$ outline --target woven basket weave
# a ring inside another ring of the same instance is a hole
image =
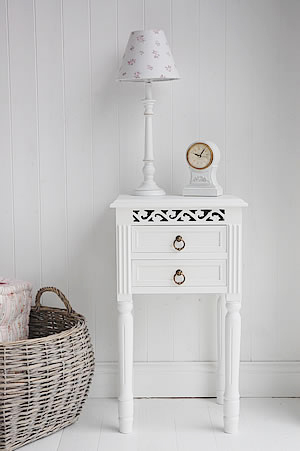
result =
[[[42,289],[37,293],[35,305],[31,309],[29,329],[29,339],[15,342],[0,343],[0,450],[13,450],[33,441],[46,436],[71,424],[78,418],[87,396],[94,370],[94,356],[85,318],[73,311],[69,302],[57,288],[47,287]],[[46,290],[56,293],[63,302],[66,309],[53,308],[41,306],[40,301],[41,296]]]

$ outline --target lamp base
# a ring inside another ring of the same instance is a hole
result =
[[[165,191],[159,187],[158,187],[156,183],[152,180],[153,181],[144,181],[141,186],[134,191],[134,195],[139,196],[159,196],[166,195]]]

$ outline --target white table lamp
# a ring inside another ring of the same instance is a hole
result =
[[[145,82],[145,99],[143,100],[145,121],[145,142],[144,165],[143,170],[144,176],[144,180],[140,187],[135,190],[135,195],[149,196],[156,195],[164,195],[165,191],[158,187],[154,180],[155,169],[154,164],[152,129],[153,106],[155,102],[152,98],[152,81],[167,81],[179,79],[179,75],[177,70],[168,44],[163,30],[143,30],[141,31],[135,31],[130,34],[128,42],[123,58],[118,77],[119,81]]]

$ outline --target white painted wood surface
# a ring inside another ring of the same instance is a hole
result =
[[[153,142],[153,136],[152,117],[154,113],[154,107],[155,101],[152,95],[152,82],[145,82],[145,98],[143,99],[144,111],[145,133],[145,151],[143,161],[144,161],[143,170],[144,179],[141,185],[135,189],[134,195],[144,196],[151,195],[155,196],[160,195],[164,195],[166,194],[164,190],[158,187],[155,181],[155,167],[154,163]]]
[[[155,226],[133,227],[132,228],[132,253],[141,253],[145,252],[152,253],[167,253],[179,257],[191,253],[198,253],[202,254],[206,252],[213,253],[221,252],[226,252],[227,248],[226,243],[226,226],[206,226],[199,231],[199,228],[195,226],[181,227],[176,226],[176,234],[173,226],[166,226],[155,234],[155,240],[153,240],[153,233]],[[183,237],[181,243],[175,242],[177,234]],[[184,247],[181,251],[183,244],[184,242]]]
[[[110,399],[88,399],[81,416],[75,424],[58,433],[21,448],[22,451],[81,451],[87,449],[91,451],[151,451],[162,448],[167,451],[198,451],[199,448],[212,451],[260,451],[264,450],[281,451],[298,451],[300,438],[299,420],[300,412],[300,399],[266,399],[243,399],[241,403],[242,410],[241,429],[240,433],[234,436],[222,433],[222,406],[218,406],[213,400],[205,399],[135,399],[136,427],[132,434],[127,435],[119,434],[117,426],[117,401]]]
[[[145,291],[152,292],[151,287],[167,287],[174,288],[174,278],[176,282],[180,282],[184,280],[184,284],[181,288],[194,288],[196,292],[198,287],[202,293],[208,287],[225,286],[227,274],[226,267],[226,260],[198,260],[194,259],[185,260],[172,258],[172,260],[164,260],[160,259],[152,260],[148,259],[142,260],[133,260],[132,267],[132,290],[134,294],[136,287],[144,287]],[[184,276],[175,276],[178,267],[182,272]],[[180,292],[180,287],[175,287]]]
[[[133,387],[132,383],[133,365],[133,322],[132,311],[133,305],[132,300],[128,300],[124,301],[121,297],[118,296],[118,337],[119,343],[118,347],[119,351],[119,424],[120,432],[127,433],[132,431],[133,415]]]
[[[153,125],[157,183],[168,191],[179,195],[190,177],[185,165],[185,151],[188,144],[203,136],[217,143],[222,154],[218,178],[226,193],[233,192],[250,202],[244,221],[243,239],[244,255],[243,299],[242,360],[256,362],[283,361],[288,375],[290,362],[300,360],[300,308],[298,283],[300,242],[289,238],[298,235],[300,216],[298,205],[300,152],[300,56],[298,51],[300,7],[299,0],[216,0],[146,0],[63,0],[0,0],[0,150],[1,158],[0,195],[1,209],[0,274],[32,280],[36,289],[42,284],[57,285],[69,294],[74,307],[87,316],[99,364],[117,360],[117,340],[113,212],[107,207],[119,192],[131,192],[141,181],[144,130],[142,109],[143,87],[137,84],[118,85],[114,77],[131,30],[155,26],[164,28],[182,78],[171,85],[154,86],[153,96],[157,100]],[[151,296],[141,297],[134,313],[136,329],[135,360],[142,362],[183,362],[216,360],[216,316],[210,296],[162,296],[162,311]],[[277,389],[289,391],[289,377],[284,377]],[[283,170],[281,155],[288,155],[288,170]],[[265,393],[271,391],[264,377]],[[100,384],[106,375],[101,373]]]
[[[137,201],[134,196],[121,195],[109,206],[115,210],[116,221],[117,287],[118,322],[119,386],[119,429],[121,433],[131,433],[134,419],[133,402],[134,385],[133,376],[133,318],[131,313],[133,306],[133,294],[168,294],[213,293],[219,296],[225,292],[226,307],[225,334],[224,333],[224,314],[222,306],[223,297],[218,299],[217,315],[218,335],[218,354],[216,394],[218,403],[224,403],[224,432],[232,434],[238,432],[240,398],[239,391],[240,344],[241,336],[241,320],[240,313],[242,294],[242,283],[241,279],[242,267],[242,208],[248,206],[246,202],[234,196],[221,196],[202,200],[190,197],[162,196],[157,198],[156,203],[151,196]],[[176,243],[179,233],[191,240],[190,249],[185,247],[185,240],[179,237],[183,245],[179,250],[184,258],[178,258]],[[209,233],[217,237],[218,248],[207,239],[207,245],[202,254],[199,244]],[[146,241],[153,243],[152,249],[145,247]],[[216,258],[216,249],[219,253],[222,257]],[[172,246],[176,253],[169,252]],[[216,222],[215,227],[207,225]],[[138,253],[141,244],[142,255]],[[149,227],[149,223],[157,225]],[[227,208],[228,203],[233,206]]]
[[[226,315],[225,306],[225,296],[219,295],[217,302],[217,358],[216,387],[216,396],[218,404],[224,404],[225,380],[225,313]]]

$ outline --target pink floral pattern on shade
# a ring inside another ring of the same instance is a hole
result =
[[[124,55],[118,77],[119,80],[130,81],[153,81],[179,79],[179,75],[177,70],[168,44],[163,30],[143,30],[141,31],[135,31],[130,34],[128,43]]]

